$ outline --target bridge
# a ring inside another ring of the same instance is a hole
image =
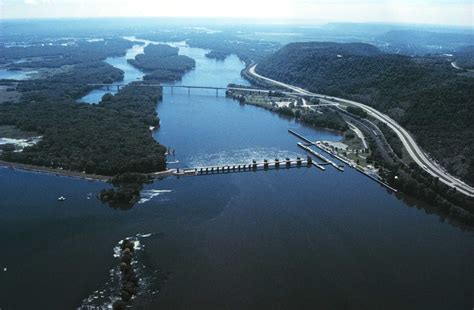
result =
[[[211,90],[215,91],[217,97],[219,95],[219,91],[237,91],[254,92],[260,94],[267,94],[271,91],[267,89],[244,88],[242,87],[229,87],[209,86],[187,85],[177,85],[155,84],[137,84],[137,86],[144,87],[160,87],[164,89],[166,88],[171,89],[172,94],[174,91],[174,89],[187,89],[188,94],[190,94],[192,89],[202,89]],[[91,83],[86,86],[105,88],[107,90],[112,90],[116,89],[118,91],[122,88],[128,84],[117,84],[95,83]],[[290,92],[283,92],[289,96]]]

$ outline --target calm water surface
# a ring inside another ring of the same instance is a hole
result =
[[[124,237],[152,234],[139,240],[143,246],[139,259],[144,290],[135,303],[143,309],[378,309],[471,309],[473,305],[474,280],[474,234],[460,229],[420,209],[410,207],[374,182],[350,169],[342,173],[329,168],[324,172],[310,168],[162,180],[146,186],[141,203],[126,211],[112,209],[93,198],[106,184],[62,177],[0,169],[0,241],[3,247],[0,264],[0,309],[73,309],[82,305],[105,305],[99,294],[113,284],[110,272],[117,264],[112,249]],[[243,105],[222,96],[216,98],[214,91],[173,91],[165,90],[164,99],[157,106],[162,126],[152,134],[158,141],[176,150],[175,156],[169,157],[170,166],[189,167],[207,164],[246,162],[256,159],[306,155],[296,146],[297,140],[286,132],[290,127],[314,139],[338,140],[339,136],[330,132],[315,130],[262,109]],[[230,82],[247,84],[239,75],[243,65],[234,55],[222,62],[205,58],[205,50],[181,47],[179,52],[197,60],[196,69],[185,76],[180,84],[225,86]],[[61,194],[68,198],[63,204],[56,200]]]
[[[138,41],[136,46],[135,44],[131,49],[127,50],[126,55],[119,57],[109,57],[104,61],[115,67],[121,69],[124,73],[124,78],[122,81],[114,82],[114,84],[123,85],[129,84],[130,82],[142,80],[145,73],[134,67],[127,62],[127,59],[133,59],[137,55],[143,53],[143,50],[146,45],[144,44],[138,44]],[[115,94],[117,92],[115,88],[111,88],[110,90],[102,89],[97,89],[92,91],[87,95],[79,100],[86,103],[94,104],[99,103],[101,99],[104,94],[109,93]]]

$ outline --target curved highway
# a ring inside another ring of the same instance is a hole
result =
[[[286,88],[303,95],[315,96],[324,99],[330,99],[338,102],[360,107],[373,117],[384,123],[392,129],[397,135],[412,158],[417,164],[434,177],[438,177],[440,181],[468,196],[474,197],[474,188],[466,184],[461,180],[453,176],[448,173],[425,154],[406,130],[394,120],[388,116],[367,105],[357,102],[336,97],[327,96],[313,93],[301,88],[271,79],[256,73],[255,69],[257,65],[255,64],[249,68],[249,74],[257,78],[282,87]]]

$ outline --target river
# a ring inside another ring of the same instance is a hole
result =
[[[0,309],[71,309],[83,305],[94,306],[106,304],[114,285],[113,271],[118,262],[113,256],[113,249],[119,240],[137,235],[143,247],[137,262],[143,279],[141,296],[134,303],[144,309],[246,309],[250,308],[307,309],[472,309],[474,282],[474,233],[459,228],[422,209],[407,204],[376,183],[349,168],[342,173],[328,167],[325,172],[310,168],[182,178],[170,178],[146,185],[141,203],[128,210],[114,210],[93,198],[107,184],[43,174],[0,169],[0,241],[2,248],[0,259]],[[170,167],[189,167],[207,164],[246,162],[250,159],[257,159],[305,155],[296,145],[297,139],[286,132],[290,128],[314,139],[339,140],[340,136],[331,132],[309,128],[292,120],[253,106],[243,105],[207,90],[175,90],[172,95],[167,89],[157,107],[162,126],[152,133],[159,142],[176,150],[175,156],[169,156]],[[244,66],[235,55],[221,61],[205,58],[205,50],[180,45],[180,53],[196,59],[196,69],[186,74],[179,85],[225,86],[230,82],[248,85],[239,75]],[[126,57],[107,60],[118,67],[128,66]],[[129,76],[126,71],[124,84],[142,76],[134,70]],[[84,101],[95,102],[103,95],[97,92]],[[144,46],[137,46],[126,54],[131,55]],[[68,198],[63,203],[56,200],[62,195]]]

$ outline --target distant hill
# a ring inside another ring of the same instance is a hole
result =
[[[428,58],[413,57],[381,53],[376,47],[366,44],[355,44],[310,42],[289,44],[267,58],[258,65],[257,72],[278,80],[303,87],[312,91],[356,100],[372,106],[388,114],[413,133],[422,146],[452,172],[474,183],[474,107],[474,79],[460,74],[443,58],[436,57]]]
[[[409,55],[424,55],[429,53],[434,54],[451,53],[460,47],[474,44],[474,34],[471,32],[453,33],[449,32],[437,32],[417,30],[392,30],[376,37],[376,42],[383,42],[384,50]]]
[[[470,33],[453,33],[435,32],[415,30],[391,30],[384,34],[379,36],[378,39],[388,42],[396,44],[409,44],[432,45],[468,45],[474,43],[474,34]]]
[[[364,43],[343,43],[345,44],[330,42],[297,42],[295,43],[291,43],[285,46],[279,50],[277,54],[286,53],[290,54],[299,52],[304,51],[304,56],[312,56],[316,57],[323,56],[352,55],[367,56],[379,55],[381,52],[378,48],[372,45]]]

